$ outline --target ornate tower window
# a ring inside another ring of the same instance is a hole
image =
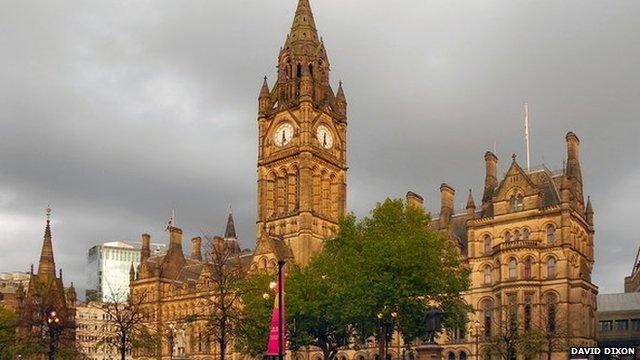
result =
[[[505,234],[504,238],[505,242],[510,242],[512,240],[512,236],[510,232],[507,231]]]
[[[483,303],[482,308],[483,312],[484,334],[486,338],[490,338],[492,335],[492,322],[493,324],[492,317],[493,305],[493,301],[489,299],[487,299],[483,301]]]
[[[557,297],[554,293],[550,293],[546,296],[547,308],[546,320],[547,330],[550,333],[556,333],[556,315]]]
[[[492,270],[490,265],[486,265],[484,268],[484,282],[486,285],[490,285],[492,282]]]
[[[509,278],[512,279],[516,279],[517,277],[517,263],[516,259],[512,258],[509,262]]]
[[[552,257],[550,257],[547,261],[547,277],[550,278],[555,278],[556,276],[556,259]]]
[[[514,240],[516,241],[521,240],[521,234],[519,230],[516,230],[514,233]]]
[[[529,279],[532,277],[532,260],[530,257],[526,259],[524,263],[524,278]]]
[[[491,238],[489,235],[485,235],[484,240],[483,238],[484,253],[485,255],[489,255],[492,251],[491,242]]]
[[[554,244],[555,242],[555,229],[554,225],[550,224],[546,226],[546,235],[547,243],[550,244]]]
[[[525,228],[523,231],[523,239],[525,240],[529,240],[530,238],[530,230]]]

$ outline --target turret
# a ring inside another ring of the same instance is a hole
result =
[[[592,226],[594,225],[593,218],[594,213],[591,201],[589,196],[585,212],[585,215],[587,223]]]
[[[130,282],[136,281],[134,280],[136,279],[135,272],[135,268],[133,262],[132,262],[130,266],[129,273],[129,278]]]
[[[199,261],[202,261],[202,257],[201,250],[202,241],[201,237],[196,237],[191,240],[191,259]]]
[[[259,111],[260,115],[266,115],[271,108],[270,92],[269,87],[267,81],[267,77],[265,76],[259,96]]]
[[[343,84],[340,80],[338,90],[336,94],[336,111],[339,115],[344,116],[346,116],[347,112],[347,103],[345,94],[343,88]]]
[[[450,224],[453,213],[454,208],[454,204],[455,190],[451,187],[445,183],[443,183],[440,188],[441,198],[440,224],[440,228],[444,228]]]
[[[466,207],[467,217],[468,220],[474,219],[475,217],[476,206],[473,198],[472,191],[473,190],[469,189],[468,199]]]

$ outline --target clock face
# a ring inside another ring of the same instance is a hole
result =
[[[333,144],[333,137],[331,132],[326,126],[322,125],[317,128],[316,136],[318,141],[319,141],[320,145],[326,149],[328,149],[332,148]]]
[[[274,141],[277,146],[283,146],[288,144],[291,140],[294,134],[294,130],[293,126],[289,123],[284,123],[279,125],[274,134]]]

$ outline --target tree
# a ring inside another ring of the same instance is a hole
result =
[[[372,210],[371,216],[358,221],[352,214],[341,219],[337,236],[324,242],[324,251],[315,255],[305,267],[290,267],[287,278],[285,296],[288,338],[292,350],[306,346],[321,348],[325,360],[334,360],[340,348],[354,341],[362,342],[374,335],[379,341],[381,359],[385,358],[389,339],[394,331],[400,332],[407,342],[426,336],[425,313],[435,308],[445,311],[444,326],[450,328],[463,327],[469,307],[463,304],[462,294],[469,286],[468,270],[461,264],[459,255],[453,248],[445,235],[428,228],[429,216],[421,209],[405,205],[401,200],[387,200]],[[266,345],[269,321],[264,304],[256,300],[261,291],[256,288],[248,303],[243,299],[247,318],[261,320],[251,325],[257,326],[251,333],[258,336],[259,345]],[[261,354],[255,350],[252,355]]]
[[[220,360],[225,360],[228,347],[241,326],[242,314],[241,299],[245,290],[240,284],[247,275],[240,258],[241,253],[236,241],[232,241],[218,237],[203,236],[207,239],[208,249],[205,253],[207,260],[204,266],[210,273],[210,284],[212,291],[203,296],[200,303],[201,307],[196,315],[189,316],[184,319],[185,322],[195,322],[204,321],[208,331],[217,344],[220,352]]]
[[[267,342],[269,335],[274,296],[273,292],[269,288],[269,283],[275,279],[271,274],[258,273],[250,275],[241,281],[238,285],[241,306],[240,311],[240,320],[234,332],[235,345],[237,350],[254,357],[265,353],[267,349]]]
[[[117,349],[121,360],[125,360],[127,354],[136,349],[141,349],[152,350],[156,345],[156,338],[149,330],[145,324],[147,315],[141,304],[145,304],[146,297],[146,293],[135,294],[134,296],[127,296],[112,291],[112,296],[105,303],[94,303],[100,310],[104,312],[106,321],[101,330],[105,336],[99,345],[108,349]],[[128,299],[123,302],[122,299]]]
[[[407,205],[403,201],[388,199],[372,210],[370,216],[356,222],[354,216],[346,217],[336,238],[327,241],[322,255],[333,259],[333,273],[329,275],[338,281],[338,285],[350,294],[344,310],[354,326],[359,329],[361,337],[375,336],[378,341],[380,356],[383,360],[386,356],[386,346],[394,330],[399,331],[407,342],[426,336],[424,316],[428,310],[437,308],[445,312],[443,327],[451,329],[463,326],[469,309],[462,300],[462,292],[469,288],[469,271],[461,262],[460,257],[445,234],[433,230],[428,227],[429,216],[421,208]]]

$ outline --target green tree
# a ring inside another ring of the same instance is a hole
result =
[[[254,274],[242,280],[237,285],[240,296],[240,303],[241,309],[239,312],[240,321],[238,321],[233,333],[235,348],[243,353],[254,357],[265,353],[270,330],[271,317],[274,299],[274,295],[269,286],[270,282],[274,281],[274,276],[267,274]]]

